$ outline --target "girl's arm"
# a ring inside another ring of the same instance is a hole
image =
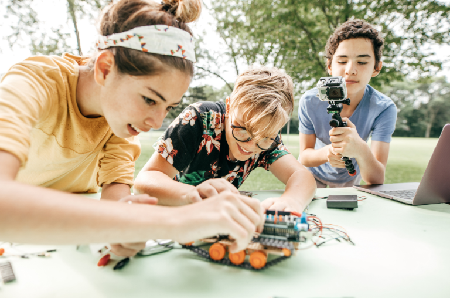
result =
[[[101,200],[118,201],[135,203],[148,204],[153,205],[157,204],[157,199],[146,196],[131,196],[130,186],[128,184],[116,183],[102,185]],[[134,256],[141,250],[145,248],[146,242],[139,242],[137,243],[111,243],[111,252],[118,256],[129,257]]]
[[[109,184],[105,184],[102,186],[101,197],[102,200],[117,201],[131,195],[130,187],[128,184],[116,183],[113,183]]]
[[[229,192],[224,192],[210,199],[193,205],[174,208],[148,205],[128,204],[117,202],[101,201],[59,191],[28,185],[14,181],[20,166],[18,158],[8,152],[0,151],[0,221],[0,237],[1,241],[41,244],[79,244],[104,242],[109,243],[129,243],[145,241],[149,239],[168,238],[183,243],[222,233],[231,235],[238,243],[232,248],[233,252],[244,249],[254,234],[257,227],[261,228],[263,221],[262,211],[257,200],[233,194]]]
[[[267,209],[285,211],[291,211],[302,212],[311,201],[316,191],[316,185],[315,180],[311,173],[294,158],[290,153],[281,157],[274,162],[272,164],[269,169],[278,179],[286,185],[285,191],[281,197],[277,198],[270,198],[262,202],[263,209]]]

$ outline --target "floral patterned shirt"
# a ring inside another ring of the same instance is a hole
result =
[[[225,104],[221,102],[198,102],[187,107],[171,124],[155,145],[155,150],[180,172],[173,180],[192,185],[197,185],[211,178],[224,178],[239,188],[251,172],[257,167],[263,167],[268,171],[270,165],[279,158],[290,153],[282,143],[273,149],[251,156],[247,161],[232,161],[229,157],[229,148],[226,141],[225,124]]]

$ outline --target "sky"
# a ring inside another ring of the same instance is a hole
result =
[[[34,0],[33,5],[38,14],[38,17],[46,22],[49,27],[67,23],[66,5],[66,1],[50,0]],[[215,22],[208,9],[211,0],[204,0],[205,6],[200,19],[191,25],[194,32],[204,34],[204,39],[211,48],[218,49],[217,45],[223,42],[215,31]],[[12,51],[4,41],[0,47],[0,73],[4,73],[14,64],[30,56],[29,50],[25,48],[17,48]],[[79,20],[79,28],[81,39],[81,46],[84,54],[88,54],[92,48],[96,40],[95,20]],[[433,58],[450,60],[450,45],[444,46],[436,46],[431,48],[436,49],[437,55]],[[221,74],[227,81],[232,82],[236,79],[236,74],[231,64],[220,70]],[[0,37],[3,39],[10,31],[8,22],[0,25]],[[220,79],[214,78],[208,78],[208,83],[218,88],[222,87],[225,84]],[[438,75],[445,75],[450,82],[450,61],[444,65],[444,69]],[[0,15],[4,15],[5,8],[0,6]],[[450,0],[443,0],[442,2],[450,3]],[[246,67],[242,65],[241,69]],[[198,84],[203,82],[195,82]]]

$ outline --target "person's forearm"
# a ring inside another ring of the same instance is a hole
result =
[[[356,159],[357,163],[358,163],[362,179],[368,184],[383,184],[385,177],[385,167],[382,163],[377,160],[368,146],[364,146],[361,151],[359,156]]]
[[[123,198],[129,195],[131,195],[130,186],[126,184],[117,183],[114,183],[110,184],[105,184],[102,186],[101,197],[102,200],[118,201]]]
[[[175,181],[165,174],[158,171],[141,171],[135,180],[134,193],[145,194],[158,198],[158,204],[168,206],[177,206],[189,204],[185,199],[185,195],[194,189],[196,187]]]
[[[175,215],[174,208],[145,205],[129,204],[95,200],[81,196],[24,184],[14,181],[2,180],[0,184],[0,237],[2,241],[23,243],[63,245],[68,244],[141,242],[150,239],[171,238],[174,230]]]
[[[312,148],[308,148],[302,151],[299,156],[299,161],[306,167],[317,167],[327,162],[328,162],[328,150],[325,146],[323,148],[316,150]]]
[[[294,198],[301,206],[303,210],[308,206],[315,194],[316,190],[316,183],[314,178],[312,174],[308,170],[304,169],[305,170],[299,170],[293,173],[286,184],[285,191],[281,197],[287,197]]]

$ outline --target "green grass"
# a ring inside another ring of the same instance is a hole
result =
[[[387,167],[385,183],[414,182],[419,182],[424,172],[438,139],[436,138],[429,139],[421,138],[405,138],[397,137],[392,139]],[[261,190],[280,189],[284,188],[284,184],[279,181],[268,171],[259,168],[252,172],[248,179],[247,179],[239,190]],[[135,176],[148,160],[155,150],[151,147],[163,132],[153,131],[152,132],[141,134],[140,137],[142,148],[142,153],[136,163],[136,169]],[[292,154],[298,158],[298,135],[288,135],[283,135],[283,141]]]
[[[438,139],[436,138],[415,138],[395,137],[391,143],[390,150],[386,173],[385,183],[416,182],[420,182],[429,160],[437,143]]]

